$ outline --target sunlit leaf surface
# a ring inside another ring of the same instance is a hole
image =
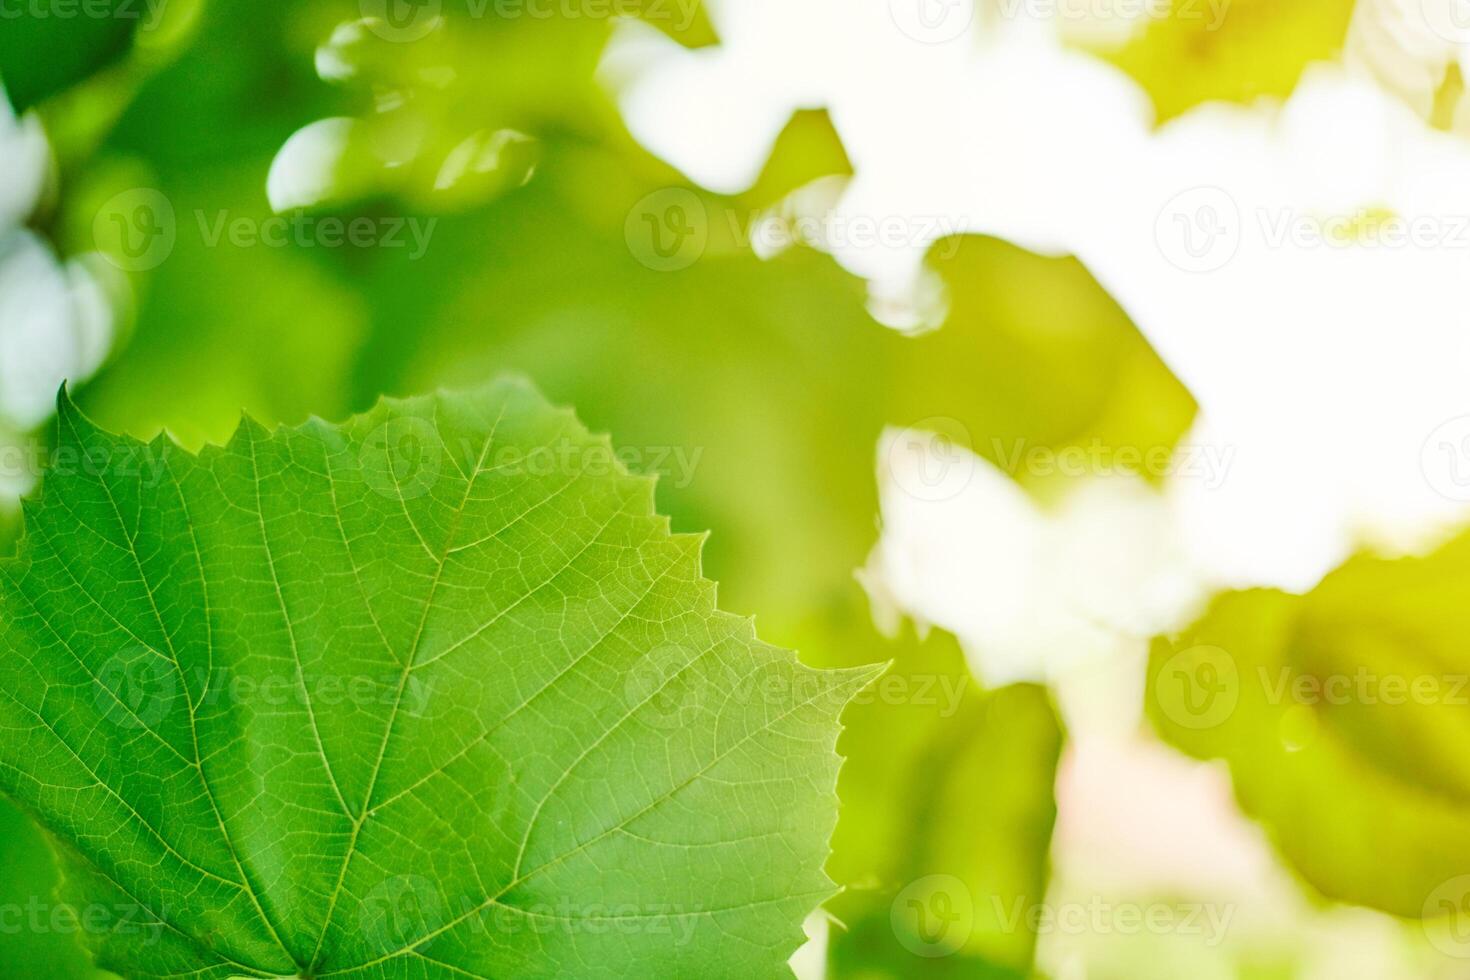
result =
[[[1,565],[0,783],[63,842],[71,900],[117,911],[88,931],[102,965],[128,976],[474,976],[779,975],[801,936],[800,919],[832,890],[821,868],[835,812],[837,714],[872,671],[815,671],[755,639],[750,622],[715,610],[713,584],[700,577],[699,537],[671,535],[652,509],[652,481],[620,472],[609,444],[517,382],[466,393],[387,403],[338,427],[317,420],[271,433],[248,420],[227,446],[193,456],[162,440],[146,445],[107,435],[63,403],[59,444],[95,464],[51,473],[29,514],[20,556]]]

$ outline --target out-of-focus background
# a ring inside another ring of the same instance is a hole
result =
[[[894,662],[890,674],[846,713],[840,821],[828,870],[843,891],[811,917],[793,967],[802,978],[1470,978],[1470,413],[1470,108],[1464,81],[1470,22],[1462,0],[167,0],[0,0],[0,362],[0,549],[21,533],[20,501],[52,463],[49,421],[62,380],[105,427],[194,446],[226,438],[243,410],[268,423],[342,417],[376,400],[518,371],[614,439],[630,469],[659,474],[658,504],[682,530],[714,529],[704,555],[724,604],[815,665]],[[7,977],[93,977],[43,836],[6,804],[0,808],[0,962]]]

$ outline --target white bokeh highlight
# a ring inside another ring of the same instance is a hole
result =
[[[116,272],[93,253],[61,261],[48,243],[24,226],[46,193],[53,165],[49,145],[35,115],[16,120],[0,90],[0,158],[6,165],[5,179],[0,182],[0,508],[7,508],[32,487],[39,474],[29,434],[52,415],[59,386],[66,380],[81,381],[93,375],[112,347],[128,303],[126,287]]]
[[[1236,461],[1224,485],[1169,481],[1170,512],[1194,562],[1217,587],[1266,585],[1306,591],[1357,547],[1421,552],[1465,521],[1467,502],[1443,491],[1445,477],[1426,471],[1425,442],[1447,422],[1470,413],[1470,310],[1461,294],[1470,253],[1470,142],[1433,129],[1408,105],[1365,72],[1328,64],[1311,68],[1290,100],[1242,106],[1204,105],[1155,131],[1147,96],[1120,70],[1061,43],[1055,24],[1028,17],[975,19],[963,44],[923,45],[896,28],[883,3],[786,5],[758,3],[715,6],[722,47],[691,53],[637,31],[643,74],[621,67],[621,106],[638,138],[700,182],[724,191],[748,186],[781,126],[796,107],[826,106],[856,171],[832,209],[838,221],[907,214],[917,230],[903,242],[836,243],[835,258],[885,296],[923,286],[923,252],[948,229],[995,235],[1038,252],[1079,256],[1201,404],[1200,424],[1189,439],[1231,447]],[[1448,439],[1442,463],[1470,471],[1470,454]],[[677,121],[697,118],[721,131],[717,140]],[[753,109],[711,111],[745,93]],[[1405,240],[1385,245],[1384,222],[1393,223]]]

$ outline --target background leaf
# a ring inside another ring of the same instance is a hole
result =
[[[838,746],[847,760],[838,784],[845,807],[834,838],[830,872],[846,889],[828,904],[835,919],[829,967],[831,977],[1031,977],[1036,940],[1026,914],[1046,897],[1051,831],[1056,816],[1052,790],[1063,735],[1044,688],[1022,684],[985,692],[972,680],[954,638],[937,631],[923,642],[906,633],[896,665],[862,694],[844,716],[845,730]]]
[[[150,5],[134,0],[93,0],[70,7],[5,3],[4,30],[0,30],[0,80],[17,114],[82,80],[121,57],[128,49],[134,32],[150,15]]]
[[[1265,824],[1282,853],[1317,890],[1330,897],[1413,917],[1442,912],[1430,900],[1440,886],[1470,864],[1470,775],[1460,748],[1470,734],[1470,667],[1462,640],[1470,626],[1470,607],[1460,600],[1470,582],[1470,538],[1462,536],[1426,558],[1389,560],[1362,555],[1348,562],[1304,597],[1263,590],[1225,594],[1185,635],[1154,644],[1150,667],[1150,714],[1168,741],[1199,758],[1221,757],[1229,762],[1241,808]]]

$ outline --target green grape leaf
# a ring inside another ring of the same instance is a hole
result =
[[[1151,655],[1149,708],[1156,725],[1170,742],[1197,757],[1227,759],[1242,808],[1268,828],[1278,848],[1308,882],[1327,897],[1372,906],[1401,916],[1435,918],[1470,890],[1470,772],[1462,748],[1470,737],[1470,666],[1463,643],[1470,626],[1470,605],[1463,601],[1470,578],[1470,535],[1464,535],[1425,558],[1390,560],[1363,555],[1348,561],[1305,596],[1260,589],[1226,594],[1183,636],[1156,641]],[[1446,935],[1460,956],[1470,945]]]
[[[873,670],[817,671],[755,638],[751,621],[716,610],[714,585],[700,575],[700,536],[674,535],[653,510],[653,479],[628,476],[609,444],[520,382],[505,381],[470,392],[385,402],[339,426],[317,420],[271,432],[247,419],[228,444],[193,455],[160,437],[147,445],[100,431],[62,397],[55,462],[27,516],[18,556],[0,566],[0,784],[59,841],[72,905],[103,910],[85,931],[101,966],[130,977],[777,976],[802,937],[801,918],[833,891],[822,867],[835,817],[837,715]]]

